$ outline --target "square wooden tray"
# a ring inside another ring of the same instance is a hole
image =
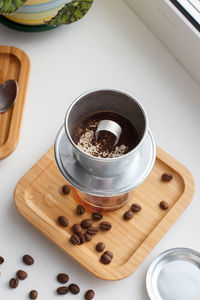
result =
[[[6,157],[12,153],[16,147],[19,139],[20,130],[21,126],[26,94],[27,87],[30,69],[30,62],[28,56],[20,49],[15,47],[9,46],[0,46],[0,84],[9,79],[15,79],[18,83],[18,95],[14,105],[11,109],[1,114],[0,115],[0,160]]]
[[[72,245],[69,241],[71,234],[71,226],[75,223],[80,223],[82,219],[91,217],[91,213],[87,211],[83,216],[78,216],[75,212],[77,204],[72,192],[67,196],[62,194],[61,188],[66,182],[56,166],[53,147],[24,175],[15,188],[15,203],[17,208],[21,214],[55,243],[64,251],[97,277],[107,280],[118,280],[126,277],[132,274],[181,214],[190,202],[194,192],[194,182],[191,173],[181,164],[157,147],[157,158],[153,169],[147,179],[138,187],[130,193],[130,201],[126,206],[112,213],[104,213],[103,219],[111,222],[113,226],[110,232],[100,232],[93,238],[91,242],[76,246]],[[99,260],[101,254],[95,251],[95,245],[99,242],[104,242],[106,246],[106,250],[112,251],[114,255],[112,262],[108,265],[103,265]],[[139,203],[142,207],[142,211],[134,215],[132,219],[128,221],[123,220],[123,214],[130,206],[134,202]],[[61,228],[57,223],[57,217],[64,214],[68,218],[70,223],[67,228]],[[165,182],[161,181],[161,175],[165,172],[169,172],[173,174],[173,179],[169,182]],[[159,208],[159,204],[163,199],[169,203],[169,208],[166,212]]]

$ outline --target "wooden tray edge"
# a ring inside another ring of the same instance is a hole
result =
[[[194,179],[190,171],[182,164],[174,158],[157,146],[157,158],[164,162],[177,172],[182,178],[184,182],[185,187],[184,191],[182,195],[176,202],[173,206],[162,219],[159,223],[151,233],[144,241],[126,263],[118,269],[122,272],[128,272],[126,277],[133,273],[137,268],[144,260],[147,256],[154,248],[175,222],[191,202],[193,198],[195,187]],[[140,256],[139,260],[135,258]],[[151,244],[151,247],[148,245]]]
[[[99,279],[108,280],[118,280],[118,278],[109,278],[109,272],[110,267],[106,265],[107,269],[107,271],[105,267],[104,274],[106,273],[108,277],[104,278],[101,274],[97,273],[96,272],[96,261],[92,262],[94,270],[94,271],[90,269],[87,265],[87,261],[82,261],[78,259],[77,258],[74,253],[75,252],[77,251],[77,256],[80,252],[81,251],[77,248],[73,248],[73,252],[68,252],[65,247],[63,247],[59,244],[54,241],[53,236],[55,235],[51,235],[47,232],[44,229],[45,226],[41,227],[40,228],[37,221],[38,215],[30,207],[26,205],[24,197],[24,192],[23,192],[30,183],[33,180],[27,180],[27,179],[26,175],[30,172],[31,173],[34,168],[35,177],[36,176],[37,176],[43,171],[36,164],[40,162],[43,166],[44,168],[47,167],[50,162],[51,162],[52,152],[54,152],[54,148],[52,146],[25,174],[19,181],[16,186],[14,193],[14,202],[17,209],[20,214],[33,225],[48,238],[68,255],[95,276],[99,278]],[[56,235],[58,233],[57,232],[52,226],[53,232],[54,230]],[[49,223],[46,222],[46,225],[49,226]],[[30,218],[31,214],[33,217],[34,218]],[[32,212],[29,214],[28,211]],[[45,220],[43,220],[44,222],[45,224]]]
[[[23,176],[17,184],[15,190],[14,197],[14,201],[17,209],[20,213],[26,219],[31,223],[40,231],[51,240],[60,248],[66,253],[74,259],[91,273],[100,279],[112,281],[119,280],[123,279],[131,275],[158,243],[161,239],[175,222],[192,200],[194,192],[194,180],[192,175],[188,169],[164,151],[157,147],[157,158],[163,161],[173,169],[180,174],[183,179],[185,186],[184,191],[182,195],[164,217],[156,227],[151,233],[144,241],[129,259],[126,263],[118,268],[113,268],[110,266],[104,266],[103,273],[96,269],[95,271],[94,271],[87,267],[87,264],[77,258],[74,253],[70,253],[63,247],[62,247],[53,240],[53,237],[44,230],[38,226],[37,221],[36,221],[28,216],[30,215],[26,213],[27,207],[24,202],[23,195],[23,190],[29,183],[26,178],[26,184],[24,184],[24,178],[28,172],[30,172],[35,167],[37,163]],[[44,166],[47,166],[53,150],[53,147],[46,151],[47,157],[43,157],[37,162],[42,161]],[[29,209],[37,218],[37,214],[28,207],[28,211]],[[112,277],[110,270],[114,270]],[[37,169],[39,175],[41,170]],[[151,247],[148,245],[151,244]]]
[[[13,107],[13,111],[12,115],[10,128],[8,138],[5,143],[0,148],[0,160],[5,158],[9,156],[15,149],[17,146],[19,139],[22,120],[24,109],[24,107],[26,96],[28,86],[28,82],[30,73],[30,60],[27,54],[21,49],[16,47],[11,46],[7,46],[3,45],[5,46],[0,46],[0,52],[8,54],[11,54],[17,57],[21,64],[19,77],[18,81],[19,87],[21,86],[22,78],[22,74],[26,74],[26,75],[23,80],[23,84],[24,88],[20,90],[20,87],[19,89],[19,93],[17,97],[18,103]],[[21,58],[21,53],[23,56],[23,61]],[[17,123],[15,119],[19,120],[18,121]]]

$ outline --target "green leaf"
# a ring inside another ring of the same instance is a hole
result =
[[[27,0],[0,0],[0,13],[10,13],[14,12],[24,4]]]
[[[58,14],[50,20],[45,23],[48,25],[54,25],[69,24],[74,22],[82,18],[88,11],[92,5],[93,1],[94,0],[72,0],[72,1],[66,4],[65,5],[59,12],[58,10]]]

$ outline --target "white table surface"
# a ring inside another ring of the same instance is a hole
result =
[[[0,44],[5,45],[13,45],[21,48],[29,55],[31,62],[31,71],[20,139],[18,146],[12,155],[0,162],[0,253],[5,259],[5,263],[0,266],[0,300],[19,300],[28,299],[27,292],[32,289],[37,289],[39,293],[39,299],[51,300],[60,298],[54,293],[58,285],[55,278],[56,274],[64,271],[70,275],[70,282],[75,282],[79,284],[82,291],[78,296],[67,295],[68,299],[83,299],[83,293],[86,289],[93,288],[96,293],[96,300],[108,299],[123,300],[147,300],[148,296],[145,287],[145,278],[147,269],[152,260],[161,252],[170,248],[182,246],[192,248],[200,251],[200,200],[199,196],[200,168],[200,88],[166,49],[162,45],[143,23],[127,6],[122,0],[96,0],[92,8],[86,17],[71,25],[40,33],[28,33],[18,32],[0,25]],[[65,113],[72,100],[83,92],[96,88],[115,88],[123,90],[137,97],[145,107],[149,117],[150,127],[153,133],[157,144],[189,168],[193,175],[196,183],[196,192],[193,201],[164,237],[134,273],[126,279],[114,282],[108,282],[96,278],[65,254],[22,217],[15,208],[13,200],[13,192],[17,182],[42,155],[53,145],[56,134],[63,122]],[[8,289],[8,280],[13,277],[17,269],[26,269],[30,276],[15,290]],[[24,253],[30,253],[35,259],[35,264],[30,267],[24,267],[20,259]]]

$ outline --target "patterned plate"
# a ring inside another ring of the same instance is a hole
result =
[[[7,19],[7,18],[1,15],[0,16],[0,23],[8,27],[19,31],[28,32],[39,32],[46,31],[57,28],[58,26],[40,25],[31,26],[27,25],[20,24]]]

